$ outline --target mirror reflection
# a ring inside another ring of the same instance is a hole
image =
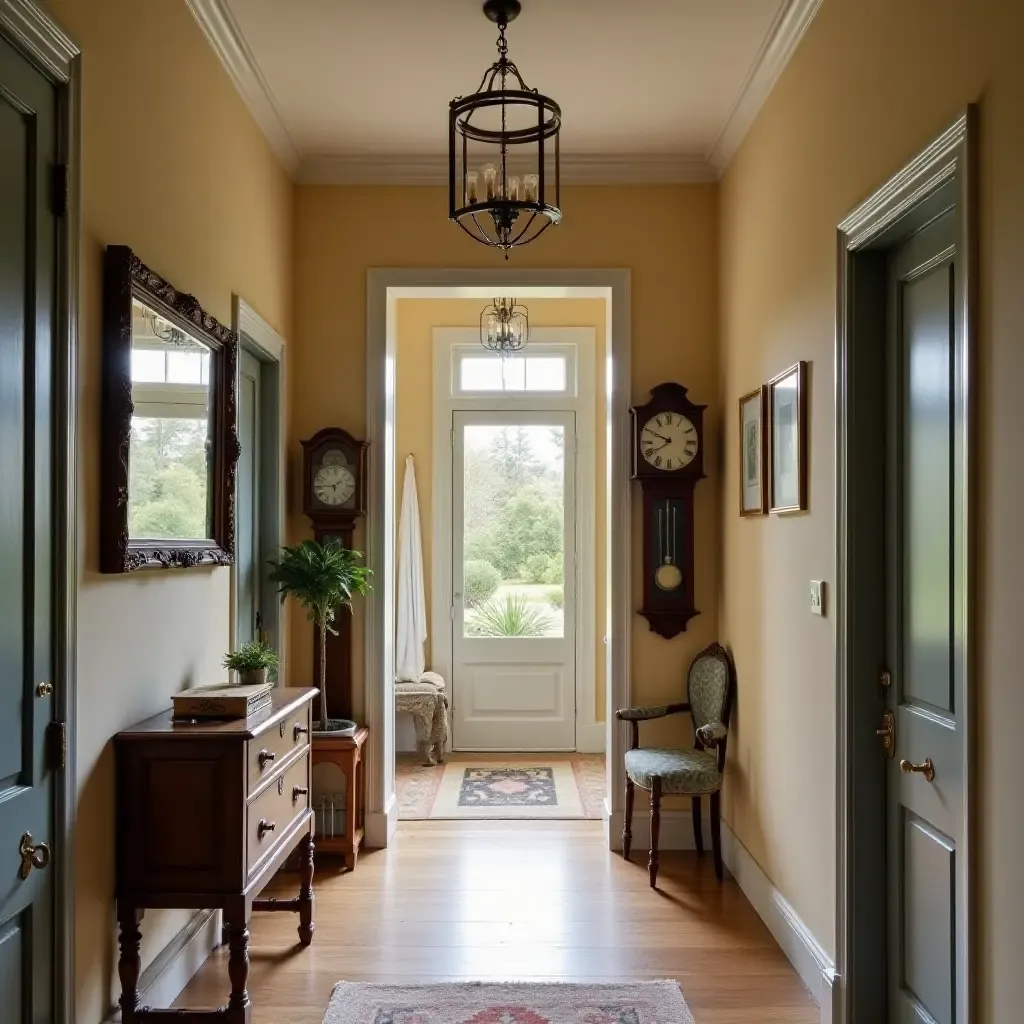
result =
[[[176,325],[133,298],[131,370],[133,406],[129,462],[128,531],[131,539],[183,540],[208,538],[212,535],[211,490],[210,349]]]

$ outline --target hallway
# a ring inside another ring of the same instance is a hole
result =
[[[657,892],[647,885],[646,852],[635,852],[629,865],[605,849],[598,822],[472,822],[424,821],[403,823],[391,848],[364,855],[354,874],[338,875],[326,857],[318,864],[316,879],[316,931],[312,946],[304,951],[296,944],[293,915],[255,914],[251,925],[249,992],[253,1002],[253,1024],[320,1024],[333,986],[339,979],[416,983],[447,980],[600,981],[676,978],[699,1024],[751,1024],[755,1021],[817,1024],[821,1013],[735,883],[717,884],[710,855],[699,861],[693,853],[664,853]],[[226,994],[226,951],[222,946],[202,967],[174,1005],[218,1005]],[[295,880],[283,875],[266,894],[291,894]]]

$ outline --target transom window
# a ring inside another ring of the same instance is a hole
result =
[[[576,353],[574,345],[530,345],[523,351],[509,357],[484,351],[478,346],[455,346],[452,351],[452,394],[461,396],[502,393],[523,393],[570,397],[576,394]]]

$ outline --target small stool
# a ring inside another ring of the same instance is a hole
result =
[[[369,734],[368,726],[360,726],[352,737],[339,737],[314,734],[312,738],[312,764],[333,763],[341,770],[346,779],[345,833],[341,836],[316,836],[317,853],[341,854],[346,870],[354,870],[364,835],[365,814],[364,810],[365,790],[362,759],[363,747]]]

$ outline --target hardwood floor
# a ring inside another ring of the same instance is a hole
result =
[[[588,821],[530,822],[403,821],[391,849],[364,854],[353,874],[337,874],[334,862],[322,857],[316,872],[316,932],[310,948],[299,948],[292,915],[253,914],[249,987],[255,1024],[320,1024],[335,981],[547,980],[594,981],[676,978],[699,1024],[820,1024],[819,1010],[734,881],[716,882],[711,856],[668,852],[662,855],[658,891],[648,888],[645,851],[634,851],[631,864],[604,849],[600,823]],[[175,1005],[218,1005],[227,999],[226,952],[221,948],[203,965]],[[292,893],[295,877],[281,876],[266,894]]]

